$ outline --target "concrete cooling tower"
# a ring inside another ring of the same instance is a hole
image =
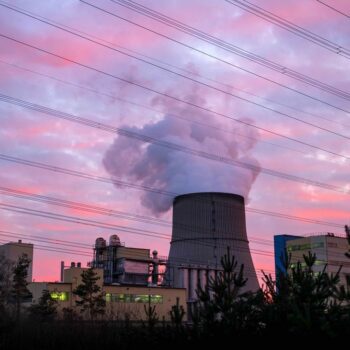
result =
[[[198,285],[205,286],[209,276],[213,276],[221,270],[220,260],[230,246],[230,253],[235,256],[239,265],[244,263],[244,275],[248,280],[244,290],[256,291],[259,287],[251,256],[247,237],[246,228],[244,199],[242,196],[228,193],[217,193],[194,193],[177,196],[173,203],[173,230],[168,263],[167,277],[171,286],[188,290],[188,301],[196,299],[196,290]]]

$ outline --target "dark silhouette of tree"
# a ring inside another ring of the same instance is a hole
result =
[[[0,318],[3,317],[7,317],[7,306],[10,298],[12,282],[13,265],[10,260],[7,259],[4,255],[0,255]]]
[[[89,315],[90,320],[94,320],[98,315],[103,315],[105,312],[106,303],[103,292],[101,292],[101,287],[96,283],[100,278],[94,270],[93,268],[89,268],[81,273],[82,283],[72,292],[79,297],[79,300],[76,300],[76,305],[81,307],[81,312]]]
[[[179,330],[182,326],[183,320],[185,315],[185,311],[182,305],[179,304],[179,299],[177,296],[176,300],[176,304],[172,306],[170,313],[169,311],[170,315],[172,324],[175,326],[176,330]]]
[[[23,302],[29,301],[32,296],[31,292],[27,288],[28,284],[27,280],[28,274],[28,269],[31,262],[26,254],[22,254],[19,258],[13,269],[13,278],[11,294],[11,298],[15,306],[15,310],[16,320],[19,320],[21,316],[21,307]]]
[[[144,310],[147,318],[146,318],[148,327],[151,331],[152,330],[159,320],[159,318],[156,311],[156,305],[151,306],[151,295],[149,295],[148,300],[148,305],[144,304]]]
[[[28,309],[30,316],[34,319],[41,321],[52,321],[56,318],[57,314],[57,308],[58,304],[57,300],[52,299],[50,292],[47,290],[43,290],[42,295],[39,300],[40,301],[36,304],[32,304]]]
[[[248,292],[242,292],[242,288],[246,285],[247,280],[244,276],[244,264],[239,265],[234,256],[231,256],[229,247],[227,253],[221,259],[222,270],[217,273],[216,277],[210,277],[207,285],[204,289],[198,286],[197,294],[199,299],[199,303],[194,318],[195,322],[199,323],[199,330],[206,336],[219,336],[217,335],[230,336],[233,334],[239,334],[250,331],[256,333],[258,330],[258,322],[254,323],[253,320],[258,318],[260,310],[258,301],[263,299],[262,294],[257,295],[256,293]]]
[[[337,286],[339,282],[339,276],[340,268],[336,274],[327,274],[325,265],[321,272],[314,272],[314,267],[316,260],[316,255],[309,252],[308,255],[303,255],[303,263],[299,261],[295,264],[290,264],[290,255],[285,259],[287,274],[280,274],[276,292],[276,281],[272,279],[271,275],[264,274],[265,290],[264,318],[267,331],[276,332],[306,335],[330,331],[332,327],[328,319],[329,311],[337,297]]]

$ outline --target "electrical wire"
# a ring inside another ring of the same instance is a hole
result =
[[[81,0],[80,1],[86,4],[110,15],[134,25],[139,27],[150,32],[160,36],[187,48],[211,58],[235,68],[245,72],[279,86],[303,96],[311,99],[333,108],[340,110],[344,112],[349,113],[349,111],[325,101],[295,89],[259,74],[230,62],[220,58],[219,57],[199,49],[180,41],[151,29],[120,16],[114,13],[98,7],[94,5]]]
[[[25,108],[33,110],[59,118],[67,120],[111,133],[126,137],[146,143],[152,144],[198,157],[206,159],[236,167],[247,169],[251,171],[280,178],[291,181],[310,185],[346,194],[350,194],[350,190],[340,187],[312,180],[262,167],[225,157],[198,150],[192,149],[188,147],[154,138],[147,135],[140,134],[129,130],[118,128],[91,120],[39,105],[35,104],[19,99],[11,97],[7,95],[0,94],[0,100],[4,102],[16,105]],[[347,159],[350,159],[349,157],[342,156]],[[328,151],[328,153],[333,153],[335,152]],[[318,149],[320,147],[312,146]]]
[[[329,93],[337,96],[346,100],[350,100],[350,94],[347,92],[324,83],[274,62],[227,42],[172,18],[149,8],[131,1],[117,0],[109,0],[112,2],[127,8],[144,16],[151,18],[156,21],[164,24],[177,30],[227,51],[239,56],[247,59],[272,70],[312,86]],[[79,1],[83,3],[105,12],[108,12],[83,0]],[[122,18],[120,15],[118,18]]]
[[[298,122],[312,127],[348,140],[350,140],[350,136],[348,136],[330,129],[324,127],[304,120],[297,117],[278,110],[267,106],[249,99],[242,97],[238,95],[193,78],[187,75],[185,75],[164,67],[158,64],[153,63],[147,60],[128,53],[112,46],[105,44],[73,31],[65,28],[60,25],[54,24],[35,16],[8,6],[6,7],[12,10],[20,13],[41,22],[54,27],[75,36],[116,52],[126,56],[157,68],[166,72],[190,81],[210,89],[229,96],[263,109],[277,114],[281,116]],[[3,5],[0,3],[1,7],[6,5]]]
[[[350,58],[350,50],[345,48],[338,44],[331,41],[295,24],[275,14],[247,1],[231,0],[225,0],[226,2],[231,4],[252,14],[292,33],[306,40],[324,48],[330,51],[348,59]]]
[[[238,123],[272,134],[303,145],[329,153],[333,155],[339,156],[345,159],[350,159],[350,158],[331,151],[326,150],[320,147],[315,146],[300,140],[272,131],[268,129],[257,126],[253,124],[216,111],[198,104],[178,98],[174,96],[156,90],[137,83],[106,72],[102,71],[98,69],[78,62],[56,54],[29,44],[7,36],[0,33],[0,36],[10,40],[24,45],[35,49],[42,52],[49,54],[53,56],[70,62],[102,74],[133,85],[151,92],[188,105],[223,118],[225,118]],[[12,97],[5,95],[1,97],[10,99]]]
[[[342,15],[348,18],[350,18],[350,15],[346,14],[346,13],[341,11],[338,9],[334,7],[333,7],[327,3],[324,2],[320,0],[315,0],[319,3],[325,6]]]

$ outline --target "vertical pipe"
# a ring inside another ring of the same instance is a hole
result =
[[[61,261],[60,266],[60,281],[63,282],[65,281],[63,281],[64,277],[64,261]]]
[[[195,268],[191,269],[191,280],[190,297],[192,299],[197,299],[197,292],[196,294],[198,279],[198,269],[194,267]]]

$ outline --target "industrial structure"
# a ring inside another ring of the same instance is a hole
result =
[[[156,286],[160,284],[162,275],[159,268],[160,266],[164,266],[166,262],[164,258],[159,258],[156,249],[152,253],[152,257],[150,257],[150,250],[146,249],[127,247],[123,244],[121,242],[118,236],[115,234],[109,237],[109,245],[104,238],[100,237],[96,239],[94,249],[94,259],[91,263],[91,266],[95,268],[99,268],[103,270],[103,279],[105,284],[125,284],[142,285],[146,286],[150,284]]]
[[[207,285],[210,276],[214,277],[222,268],[220,263],[221,257],[227,254],[227,247],[230,251],[230,255],[234,255],[239,265],[244,264],[244,274],[248,281],[243,290],[257,291],[259,286],[249,248],[246,229],[244,198],[239,195],[227,193],[206,192],[202,193],[195,193],[176,196],[173,203],[173,229],[166,278],[170,286],[177,288],[184,288],[188,291],[187,295],[189,303],[196,301],[197,297],[196,291],[199,285],[203,287]]]
[[[169,321],[171,307],[176,304],[178,300],[180,306],[185,308],[186,304],[186,293],[185,289],[179,289],[162,287],[133,285],[129,284],[119,285],[103,284],[103,269],[94,269],[100,279],[97,282],[105,296],[106,304],[106,312],[104,316],[108,319],[113,319],[120,320],[124,319],[133,320],[146,320],[147,316],[144,309],[144,305],[150,305],[155,306],[155,310],[159,318]],[[82,281],[82,273],[86,268],[71,266],[63,270],[63,282],[38,282],[30,283],[28,287],[33,297],[32,302],[37,304],[44,290],[50,291],[51,298],[57,301],[57,309],[59,317],[63,317],[64,309],[74,310],[79,315],[84,316],[76,305],[78,298],[73,292]],[[185,315],[184,321],[187,319]]]
[[[23,243],[22,240],[18,240],[18,242],[11,242],[1,245],[0,246],[0,255],[2,255],[7,259],[13,263],[17,262],[20,256],[24,255],[28,258],[30,262],[27,273],[27,281],[30,282],[32,281],[33,269],[33,244],[27,243]]]
[[[341,267],[339,284],[346,285],[346,279],[350,277],[350,261],[344,254],[349,251],[349,244],[347,238],[343,236],[338,236],[333,233],[328,232],[326,233],[319,233],[303,237],[299,236],[283,235],[278,235],[274,237],[275,243],[283,237],[284,237],[284,245],[283,249],[290,257],[290,263],[289,267],[293,267],[296,263],[300,262],[302,267],[305,266],[303,255],[308,255],[308,251],[316,255],[316,261],[313,269],[315,273],[320,272],[325,268],[325,272],[335,274]],[[280,250],[275,249],[275,260],[277,268],[276,273],[277,279],[279,274],[285,272],[285,267],[279,268],[281,266],[280,255]]]

